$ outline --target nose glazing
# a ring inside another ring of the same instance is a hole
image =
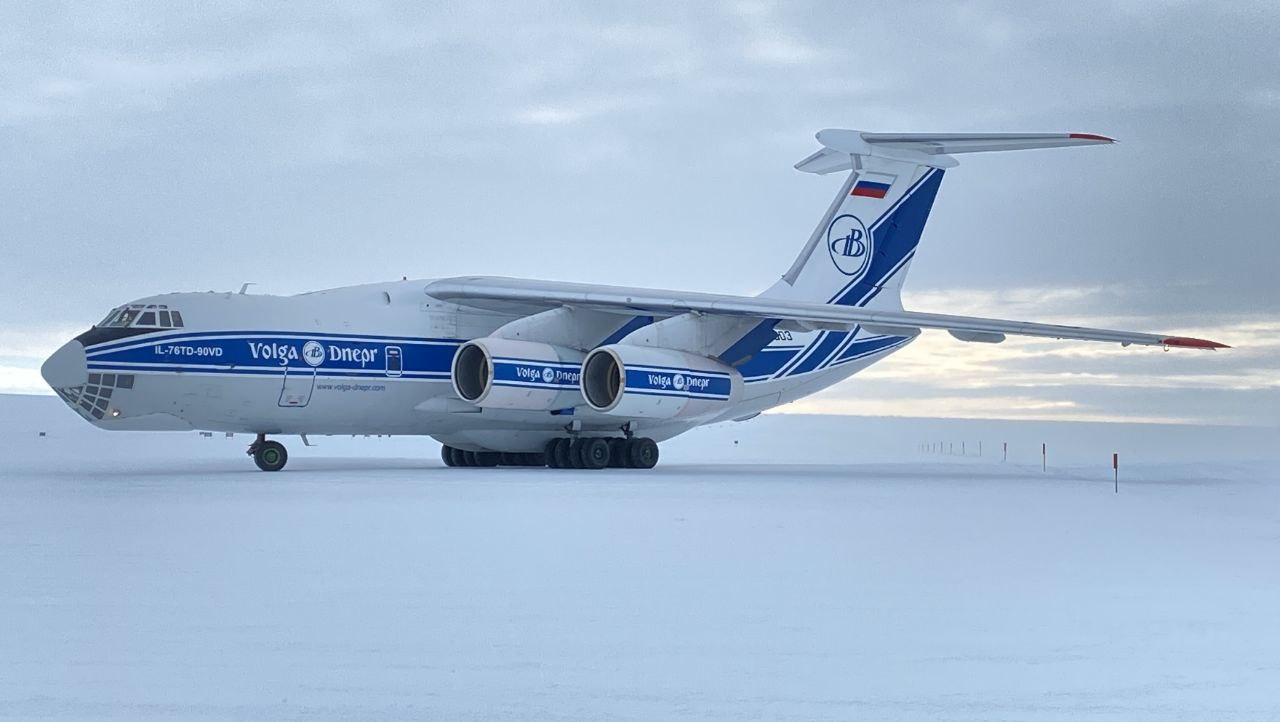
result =
[[[45,381],[55,390],[86,384],[88,377],[86,356],[84,346],[78,340],[72,340],[63,345],[48,358],[41,367],[41,374]]]

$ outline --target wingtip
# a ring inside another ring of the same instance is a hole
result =
[[[1193,348],[1214,350],[1219,349],[1227,349],[1232,348],[1225,344],[1209,340],[1186,337],[1169,337],[1162,340],[1162,345],[1173,347]]]
[[[1069,133],[1067,137],[1073,139],[1089,140],[1106,143],[1114,143],[1117,141],[1113,138],[1097,134],[1083,133]]]

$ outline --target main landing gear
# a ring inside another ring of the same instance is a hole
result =
[[[270,441],[265,438],[265,434],[258,434],[256,439],[249,447],[246,453],[253,457],[255,463],[261,471],[279,471],[287,464],[288,455],[284,445],[276,441]]]
[[[543,453],[515,453],[482,451],[478,452],[466,451],[446,445],[442,446],[441,457],[447,467],[546,466],[559,469],[652,468],[656,465],[659,455],[657,443],[648,438],[562,437],[548,442]]]
[[[546,465],[555,468],[600,469],[608,467],[617,468],[636,468],[647,469],[655,466],[659,456],[657,443],[651,439],[642,437],[620,438],[582,437],[573,438],[561,437],[548,442],[544,453]]]
[[[541,466],[545,465],[543,454],[539,453],[525,453],[491,452],[487,451],[475,452],[461,450],[444,444],[441,450],[441,457],[446,466],[453,467]]]

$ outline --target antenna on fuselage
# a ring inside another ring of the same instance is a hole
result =
[[[252,285],[258,285],[253,282],[245,282],[241,287],[238,293],[243,296],[247,291],[248,288]]]

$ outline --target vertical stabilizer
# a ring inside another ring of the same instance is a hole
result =
[[[848,177],[791,268],[779,282],[761,295],[842,305],[901,309],[900,291],[942,181],[944,170],[958,164],[949,154],[1089,145],[1113,142],[1109,138],[1088,134],[879,134],[848,130],[823,130],[816,137],[824,147],[795,166],[801,171],[822,174],[848,171]]]

